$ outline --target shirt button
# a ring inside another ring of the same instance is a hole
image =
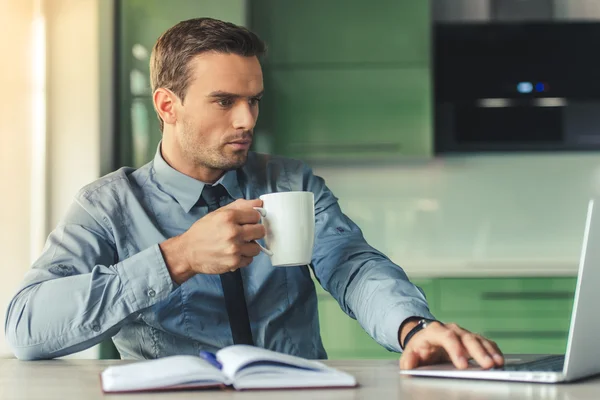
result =
[[[149,289],[147,293],[149,297],[154,297],[156,293],[155,292],[153,289]]]
[[[92,328],[93,331],[97,333],[98,331],[99,333],[101,329],[99,325],[93,325]]]

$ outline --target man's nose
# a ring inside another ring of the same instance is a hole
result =
[[[256,123],[257,116],[255,111],[251,105],[244,102],[240,102],[235,108],[233,116],[233,127],[240,130],[249,131],[253,129]]]

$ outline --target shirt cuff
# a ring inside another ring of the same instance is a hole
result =
[[[402,352],[399,341],[399,330],[402,323],[407,319],[411,317],[418,317],[430,319],[435,319],[428,309],[420,305],[413,303],[401,303],[392,308],[386,315],[383,321],[382,331],[384,335],[383,341],[386,343],[386,348],[391,351]]]
[[[153,305],[167,298],[173,289],[173,283],[158,244],[148,248],[121,262],[117,270],[123,282],[123,287],[127,289],[129,293],[136,310],[140,310]]]

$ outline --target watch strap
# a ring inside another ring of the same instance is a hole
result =
[[[401,347],[403,351],[406,347],[406,346],[409,341],[415,334],[424,329],[430,324],[433,322],[438,322],[440,321],[424,318],[420,318],[417,323],[406,335],[404,339],[404,343],[401,343]]]

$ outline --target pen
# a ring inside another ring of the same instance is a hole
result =
[[[209,362],[210,364],[219,369],[223,369],[221,364],[213,353],[206,351],[200,351],[199,356],[203,359]]]

